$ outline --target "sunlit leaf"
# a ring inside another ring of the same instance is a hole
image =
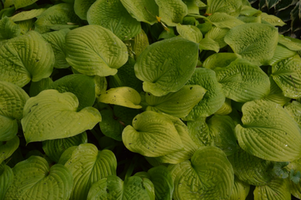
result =
[[[206,13],[208,14],[212,14],[218,12],[224,12],[230,15],[234,16],[238,16],[240,12],[242,5],[242,1],[232,0],[207,0],[207,8]]]

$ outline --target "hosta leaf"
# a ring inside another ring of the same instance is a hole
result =
[[[251,185],[259,186],[261,185],[265,185],[270,182],[272,178],[272,174],[271,171],[273,167],[272,162],[261,159],[250,154],[240,149],[233,154],[228,157],[228,158],[232,165],[234,170],[235,175],[242,181]]]
[[[232,105],[231,101],[232,103],[231,99],[226,98],[224,103],[221,108],[217,111],[216,110],[215,114],[222,115],[227,115],[231,113],[232,112],[232,108],[231,103]]]
[[[168,39],[158,42],[154,43],[146,48],[138,58],[136,63],[134,67],[136,75],[139,79],[143,81],[143,87],[144,91],[149,92],[156,96],[161,96],[165,95],[170,92],[175,92],[179,90],[186,83],[193,73],[195,69],[197,63],[198,53],[198,45],[195,43],[179,37]]]
[[[294,101],[285,106],[285,108],[288,112],[294,119],[298,124],[300,128],[301,126],[301,103],[297,102],[298,101]]]
[[[218,12],[223,12],[233,16],[238,16],[240,12],[242,5],[242,1],[232,0],[207,0],[207,8],[206,13],[211,14]]]
[[[84,108],[93,105],[95,100],[95,85],[94,78],[80,74],[71,74],[73,75],[68,75],[61,78],[52,83],[49,87],[49,89],[54,89],[60,92],[60,93],[69,92],[75,94],[79,102],[79,105],[77,109],[79,111]]]
[[[20,162],[13,168],[14,176],[13,182],[6,194],[5,199],[35,200],[44,199],[42,198],[51,199],[57,199],[68,200],[70,196],[72,190],[73,180],[72,175],[68,169],[64,166],[60,164],[56,164],[50,167],[48,163],[44,158],[37,156],[32,156],[24,161]]]
[[[2,142],[1,140],[0,143],[0,153],[1,151],[0,158],[0,164],[5,160],[11,156],[16,150],[19,146],[20,141],[18,136],[15,136],[15,137],[7,141]]]
[[[113,109],[115,117],[119,119],[121,121],[126,125],[128,125],[132,124],[132,119],[141,112],[140,110],[129,108],[121,106],[114,105]]]
[[[30,31],[34,29],[34,19],[29,19],[31,20],[27,20],[18,22],[15,23],[19,25],[21,31],[21,35],[23,35]]]
[[[234,27],[245,23],[235,17],[232,16],[226,13],[219,12],[215,12],[215,13],[209,16],[208,15],[208,20],[215,26],[219,28],[228,28],[230,29]]]
[[[276,83],[281,89],[283,92],[284,96],[291,98],[300,98],[301,96],[301,59],[297,54],[296,56],[288,58],[277,63],[276,65],[272,66],[272,75],[271,75]]]
[[[41,8],[37,9],[33,9],[28,11],[23,11],[12,16],[11,18],[14,22],[23,21],[35,18],[41,15],[46,9],[47,8]]]
[[[235,129],[236,134],[239,144],[244,150],[253,155],[266,160],[281,162],[293,161],[301,157],[301,136],[299,127],[292,117],[278,104],[272,102],[261,100],[256,100],[244,104],[242,108],[243,115],[242,120],[243,125],[238,124]]]
[[[94,75],[95,87],[95,95],[97,99],[101,94],[102,94],[106,92],[108,83],[107,82],[107,81],[105,77],[95,76]]]
[[[27,143],[37,141],[41,141],[53,139],[57,139],[69,137],[74,136],[78,134],[83,132],[88,129],[92,129],[97,123],[101,121],[101,116],[98,110],[92,107],[86,107],[77,113],[77,109],[79,104],[78,100],[75,95],[69,92],[64,93],[60,93],[55,90],[45,90],[35,97],[30,98],[26,103],[24,109],[23,117],[24,117],[21,121],[24,133],[25,138]]]
[[[35,30],[41,33],[43,33],[47,32],[51,30],[51,26],[56,25],[67,25],[67,23],[73,23],[78,24],[80,23],[80,19],[78,17],[75,13],[72,4],[64,3],[60,3],[50,7],[40,15],[35,23]]]
[[[206,90],[202,87],[198,85],[187,85],[178,91],[174,93],[170,93],[166,95],[161,97],[157,97],[152,95],[148,92],[145,96],[145,100],[148,105],[147,110],[150,110],[162,112],[173,116],[181,118],[187,116],[188,114],[193,108],[203,97],[206,92]]]
[[[233,189],[231,193],[231,196],[229,200],[245,200],[248,195],[250,190],[250,186],[247,184],[241,181],[237,178],[235,177],[234,181],[234,185]]]
[[[224,53],[217,53],[210,56],[206,58],[206,59],[203,64],[203,67],[211,69],[219,68],[223,68],[228,66],[232,62],[238,58],[236,54],[232,53],[226,53],[222,52]]]
[[[270,25],[265,24],[253,23],[246,23],[248,24],[243,24],[235,27],[230,30],[227,34],[224,39],[227,44],[232,48],[235,53],[239,54],[243,58],[259,65],[267,64],[269,60],[273,57],[278,41],[278,32],[276,28]]]
[[[31,5],[37,1],[39,0],[15,0],[14,3],[15,8],[16,10],[20,8],[23,8],[27,6]]]
[[[30,84],[30,88],[29,93],[30,97],[36,96],[37,95],[42,91],[48,89],[53,82],[51,78],[49,76],[48,78],[42,79],[41,80],[37,82],[33,82]]]
[[[225,97],[222,90],[221,86],[217,81],[215,72],[213,70],[205,68],[197,68],[191,78],[187,83],[187,85],[199,85],[203,87],[207,91],[204,96],[202,100],[194,107],[185,119],[185,120],[189,121],[190,120],[195,120],[200,117],[206,117],[211,115],[221,108],[221,107],[225,101]]]
[[[184,38],[193,42],[198,43],[202,40],[203,36],[202,32],[195,26],[189,25],[185,25],[177,24],[176,28],[178,33]]]
[[[122,40],[128,40],[136,36],[141,30],[141,26],[139,22],[131,16],[128,12],[124,7],[120,0],[111,0],[109,4],[106,0],[97,0],[89,9],[87,16],[87,20],[89,24],[93,24],[100,25],[110,30],[118,37]]]
[[[204,117],[200,118],[199,118],[194,121],[189,121],[188,120],[187,125],[189,132],[189,134],[193,141],[199,146],[207,146],[211,145],[214,139],[214,138],[213,134],[212,136],[208,125],[206,122],[206,118]]]
[[[227,156],[228,156],[236,152],[239,147],[238,146],[236,142],[235,134],[234,132],[235,124],[231,117],[227,116],[215,115],[213,117],[208,120],[208,124],[211,134],[215,136],[214,139],[214,145],[224,151]]]
[[[89,8],[93,5],[96,0],[74,0],[74,11],[78,17],[79,17],[83,20],[87,20],[87,15]]]
[[[43,149],[46,155],[51,159],[57,163],[58,163],[59,160],[63,152],[70,147],[75,146],[77,146],[84,143],[87,143],[87,135],[85,131],[84,133],[71,137],[67,138],[52,140],[44,141],[43,144]]]
[[[30,31],[25,35],[20,36],[12,39],[0,47],[0,58],[3,62],[0,63],[0,80],[5,81],[11,82],[21,87],[25,86],[31,80],[35,82],[45,78],[49,77],[52,72],[54,61],[54,55],[51,46],[44,40],[40,34],[34,31]]]
[[[287,23],[285,23],[279,18],[273,15],[268,15],[267,13],[263,13],[260,15],[263,22],[267,22],[267,23],[272,25],[275,26],[283,26]]]
[[[277,200],[282,200],[291,199],[291,196],[288,185],[288,181],[285,179],[278,179],[276,178],[264,186],[260,186],[256,187],[253,193],[254,193],[254,200],[268,200],[272,199]]]
[[[0,195],[0,199],[3,200],[4,200],[4,195],[5,197],[6,192],[12,183],[13,181],[14,175],[12,169],[8,166],[4,164],[0,164],[0,191],[1,191]]]
[[[242,59],[238,59],[232,62],[231,64],[224,68],[215,70],[218,82],[221,83],[223,91],[226,97],[233,100],[237,102],[245,102],[257,99],[260,99],[269,94],[270,90],[270,83],[269,78],[264,71],[263,71],[256,65],[248,61]]]
[[[163,19],[160,19],[169,26],[176,26],[177,23],[181,23],[185,15],[186,16],[188,13],[188,9],[185,3],[181,0],[164,0],[166,1],[155,0],[159,8],[159,17]]]
[[[21,32],[19,25],[15,24],[12,20],[7,17],[4,17],[4,18],[0,20],[0,27],[2,31],[1,30],[0,37],[0,41],[3,40],[10,39],[19,36]]]
[[[156,199],[161,200],[171,200],[174,188],[174,183],[170,172],[166,167],[161,165],[161,166],[151,168],[148,172],[150,179],[154,185],[155,189],[155,191]]]
[[[282,91],[279,87],[275,82],[271,76],[270,77],[270,91],[269,95],[263,98],[265,100],[274,102],[279,104],[283,106],[284,105],[290,101],[291,99],[287,97],[284,96]]]
[[[156,0],[121,0],[121,2],[123,5],[127,10],[130,15],[138,21],[143,22],[145,22],[151,25],[152,25],[157,22],[156,16],[159,16],[159,10],[158,6],[155,1]]]
[[[93,76],[93,75],[104,76],[113,75],[117,73],[117,69],[126,63],[128,56],[127,49],[124,43],[118,38],[110,31],[98,25],[88,25],[73,30],[68,33],[66,37],[66,50],[67,55],[66,60],[74,69],[83,74]]]
[[[262,11],[252,7],[249,5],[243,5],[241,8],[240,16],[241,15],[247,16],[250,17],[259,15],[263,12]]]
[[[16,134],[18,130],[18,127],[17,120],[20,120],[23,116],[23,108],[26,102],[29,98],[29,97],[25,91],[21,88],[11,83],[3,81],[0,81],[0,141],[4,141],[12,139]]]
[[[290,181],[289,187],[290,185],[290,190],[291,194],[297,198],[301,199],[301,183],[300,179],[301,171],[301,161],[300,159],[295,161],[288,163],[290,164],[286,167],[290,170],[290,178],[289,183]],[[294,178],[296,178],[296,181],[294,181]]]
[[[280,61],[281,61],[288,58],[292,57],[297,54],[296,53],[295,51],[290,50],[284,46],[280,45],[277,45],[273,58],[269,61],[269,65],[274,66]]]
[[[86,199],[90,188],[92,184],[107,176],[116,174],[117,161],[114,153],[109,150],[105,150],[99,151],[95,145],[87,143],[88,144],[81,144],[73,151],[65,165],[71,172],[74,180],[73,190],[70,199],[72,200],[77,199],[79,200]]]
[[[143,30],[142,28],[141,31],[136,37],[135,36],[131,42],[132,50],[135,56],[136,61],[137,59],[137,58],[144,50],[148,45],[149,47],[149,42],[148,38],[146,34]]]
[[[219,47],[219,48],[223,48],[223,47],[227,46],[227,42],[226,44],[224,40],[225,35],[229,32],[229,29],[224,28],[212,27],[205,36],[205,39],[208,38],[213,40],[218,43]]]
[[[296,38],[287,37],[282,35],[279,35],[279,44],[283,45],[284,46],[293,51],[300,51],[301,49],[301,40]]]
[[[98,99],[99,102],[110,104],[118,105],[130,108],[132,108],[139,109],[143,107],[140,105],[141,99],[140,94],[135,90],[129,87],[120,87],[116,88],[112,88],[106,91],[106,93],[101,95]]]
[[[209,146],[211,147],[202,147],[195,152],[191,160],[191,164],[188,160],[177,165],[169,166],[174,179],[175,189],[174,195],[174,199],[209,199],[229,199],[232,189],[234,185],[234,175],[233,170],[231,165],[227,159],[226,155],[219,149],[215,147]]]
[[[199,14],[199,8],[202,7],[206,7],[206,6],[202,1],[198,0],[183,0],[183,1],[187,6],[188,10],[188,14]]]
[[[183,149],[183,144],[180,137],[175,125],[168,115],[161,114],[151,111],[146,111],[136,116],[133,120],[132,126],[129,125],[123,130],[122,137],[123,142],[127,149],[133,152],[139,153],[145,156],[154,157],[163,156],[174,152]]]
[[[219,52],[220,47],[218,42],[217,42],[214,40],[210,38],[206,38],[202,39],[199,43],[199,48],[203,50],[211,50],[217,52],[215,53]]]
[[[46,33],[42,35],[45,40],[49,43],[50,43],[54,52],[55,60],[55,62],[54,67],[60,69],[69,67],[69,65],[66,60],[65,45],[65,38],[66,34],[71,30],[68,29],[62,29],[62,30],[51,32]]]

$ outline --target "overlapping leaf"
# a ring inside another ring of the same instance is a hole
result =
[[[8,41],[0,47],[0,60],[3,60],[0,64],[0,80],[3,81],[11,82],[21,87],[25,86],[31,80],[35,82],[45,78],[49,77],[52,72],[54,63],[54,54],[51,47],[43,38],[40,34],[34,31],[30,31],[25,35],[20,36],[12,39]]]
[[[278,179],[276,178],[266,185],[264,186],[260,186],[256,187],[253,193],[254,193],[254,200],[270,200],[268,199],[282,200],[291,199],[291,195],[288,186],[288,181],[284,179]]]
[[[30,98],[26,103],[24,109],[23,118],[21,121],[24,133],[25,138],[27,143],[35,141],[41,141],[53,139],[57,139],[69,137],[76,135],[83,132],[88,129],[92,129],[97,123],[101,121],[101,116],[98,110],[92,107],[86,107],[81,110],[78,113],[77,110],[79,103],[77,97],[73,94],[69,92],[64,93],[60,93],[55,90],[45,90],[35,97]]]
[[[9,158],[17,149],[19,147],[20,141],[18,136],[17,136],[13,137],[13,138],[9,140],[4,142],[0,141],[0,153],[1,151],[0,158],[0,163],[1,163],[5,160]]]
[[[198,53],[198,45],[195,43],[182,38],[176,37],[173,38],[154,43],[146,48],[138,58],[136,63],[134,67],[136,75],[139,79],[143,81],[143,87],[144,91],[149,92],[156,96],[161,96],[165,95],[170,92],[175,92],[182,88],[191,76],[195,69],[197,63]]]
[[[67,55],[66,60],[74,69],[83,74],[92,76],[94,75],[103,76],[114,75],[117,73],[117,69],[124,65],[128,59],[127,49],[124,43],[116,36],[110,31],[98,25],[88,25],[73,30],[68,33],[66,37],[66,53]]]
[[[74,0],[74,11],[78,17],[79,17],[83,20],[87,20],[87,13],[90,8],[96,1],[97,0]]]
[[[12,183],[13,181],[14,175],[12,169],[8,166],[4,164],[0,164],[0,191],[1,191],[0,195],[0,199],[3,200],[6,193],[6,192]]]
[[[218,12],[223,12],[233,16],[238,16],[240,12],[242,5],[242,1],[232,0],[208,0],[207,3],[207,8],[206,13],[208,14],[212,14]]]

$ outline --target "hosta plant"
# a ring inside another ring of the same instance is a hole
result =
[[[252,7],[249,1],[242,0],[66,0],[39,1],[35,0],[3,0],[0,4],[0,200],[58,200],[131,200],[135,199],[152,200],[188,200],[197,199],[206,200],[221,199],[225,200],[250,199],[261,200],[301,198],[301,49],[301,39],[281,35],[279,31],[287,21]],[[300,17],[300,2],[293,1],[294,8],[291,13]],[[284,1],[264,1],[271,8],[278,8]]]

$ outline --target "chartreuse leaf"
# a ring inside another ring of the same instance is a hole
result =
[[[206,39],[211,39],[218,43],[219,47],[219,48],[223,48],[223,47],[227,46],[227,42],[226,44],[224,40],[225,35],[229,32],[229,29],[223,28],[213,27],[206,33],[205,38]],[[199,43],[202,43],[202,39],[201,42]],[[215,43],[210,42],[213,44]],[[213,50],[215,50],[214,48]]]
[[[208,14],[212,14],[218,12],[223,12],[233,16],[238,16],[240,12],[242,5],[243,5],[241,0],[208,0],[207,3],[207,8],[206,13]]]
[[[280,45],[277,45],[273,58],[269,61],[269,65],[273,66],[277,64],[278,62],[288,58],[292,57],[297,54],[296,53],[295,51],[290,50],[284,46]]]
[[[78,17],[79,17],[83,20],[87,20],[87,15],[89,8],[97,1],[95,0],[74,0],[74,11]]]
[[[257,186],[254,191],[253,193],[254,195],[254,200],[268,200],[272,199],[277,200],[282,200],[291,199],[291,196],[288,184],[288,180],[286,179],[282,179],[276,178],[274,179],[266,185],[262,186]]]
[[[301,126],[301,103],[300,103],[296,101],[292,101],[292,102],[288,104],[284,107],[288,112],[294,119],[298,124],[300,128]]]
[[[301,183],[300,179],[301,175],[301,161],[299,158],[298,160],[291,162],[290,162],[288,166],[287,166],[290,171],[290,181],[289,187],[290,185],[290,190],[291,194],[297,198],[301,199]]]
[[[124,65],[128,59],[127,49],[124,43],[116,36],[110,31],[98,25],[87,25],[73,30],[68,33],[66,37],[66,60],[74,69],[83,74],[93,76],[93,75],[104,76],[114,75],[117,73],[117,69]]]
[[[0,37],[0,42],[1,40],[10,39],[19,36],[21,32],[19,25],[15,24],[10,18],[6,17],[4,17],[4,18],[0,20],[0,27],[2,31],[1,30]]]
[[[157,21],[156,17],[159,16],[159,10],[158,6],[155,1],[156,0],[121,0],[121,2],[131,16],[140,22],[145,22],[151,25],[152,25],[157,22]]]
[[[296,56],[288,58],[279,62],[275,65],[272,66],[272,75],[271,75],[276,83],[281,89],[282,90],[285,97],[294,98],[300,98],[301,96],[301,59],[299,55],[296,55]]]
[[[245,200],[249,193],[250,189],[250,185],[249,185],[245,183],[240,180],[235,176],[234,182],[234,186],[232,192],[231,191],[231,196],[229,200]]]
[[[139,79],[143,81],[143,87],[144,91],[149,92],[156,96],[161,96],[165,95],[170,92],[175,92],[182,88],[194,72],[197,63],[198,57],[198,45],[195,43],[179,37],[173,37],[175,38],[168,39],[154,43],[146,48],[141,54],[138,58],[136,63],[134,67],[136,75]]]
[[[73,23],[78,24],[80,23],[80,19],[78,17],[75,13],[73,8],[73,4],[64,3],[60,3],[50,7],[40,15],[35,23],[35,30],[41,33],[44,33],[50,31],[52,26],[59,25],[68,25],[68,23]]]
[[[235,175],[242,181],[251,185],[259,186],[261,185],[265,185],[269,182],[270,182],[272,178],[272,174],[271,171],[273,167],[273,166],[272,162],[261,159],[250,154],[241,149],[237,151],[228,157],[228,158],[232,165],[234,170]]]
[[[160,163],[164,163],[177,164],[191,158],[194,153],[197,149],[198,147],[197,145],[192,139],[189,135],[187,126],[179,119],[175,117],[170,116],[170,120],[172,120],[177,131],[183,144],[183,149],[166,155],[153,158],[149,158],[149,160],[150,160],[154,159]]]
[[[87,15],[87,20],[89,24],[100,25],[112,31],[116,36],[122,40],[128,40],[136,36],[141,30],[141,26],[139,22],[131,16],[128,12],[124,7],[120,0],[113,0],[109,3],[105,0],[97,0],[89,9]]]
[[[183,0],[183,1],[187,6],[188,10],[188,14],[199,14],[199,9],[202,7],[206,7],[206,6],[202,1],[198,0]]]
[[[244,24],[244,22],[240,20],[235,17],[223,12],[216,12],[206,18],[213,24],[213,25],[219,28],[226,28],[230,29],[234,27],[239,25]]]
[[[154,157],[163,156],[183,149],[183,144],[180,136],[176,128],[174,123],[168,115],[161,114],[151,111],[146,111],[140,114],[139,114],[133,119],[132,126],[129,125],[124,128],[122,135],[122,139],[124,144],[130,151],[138,153],[142,155],[150,157]]]
[[[54,67],[60,69],[69,67],[69,65],[66,60],[65,45],[65,38],[66,34],[71,30],[68,29],[62,29],[62,30],[51,32],[46,33],[42,35],[45,40],[49,43],[51,44],[54,54],[55,58],[55,62]]]
[[[203,50],[211,50],[216,52],[217,53],[218,53],[220,48],[219,43],[214,40],[210,38],[206,38],[202,39],[199,43],[199,48]]]
[[[223,68],[228,66],[232,62],[238,58],[236,54],[232,53],[226,53],[222,52],[224,53],[217,53],[210,56],[206,58],[206,59],[203,64],[203,67],[211,69],[219,68]]]
[[[104,178],[97,182],[93,184],[89,192],[87,200],[136,200],[140,199],[151,200],[155,200],[154,187],[150,180],[146,178],[142,178],[138,176],[134,176],[127,178],[124,182],[117,176],[109,176],[106,178]]]
[[[13,22],[23,21],[35,18],[41,15],[46,9],[47,8],[41,8],[37,9],[33,9],[28,11],[23,11],[16,14],[11,17],[11,20],[15,21]]]
[[[139,109],[143,107],[140,105],[141,99],[140,94],[135,90],[129,87],[118,87],[116,88],[112,88],[106,91],[106,93],[102,94],[101,95],[98,99],[99,102],[110,104],[118,105],[130,108]]]
[[[69,92],[61,93],[55,90],[51,89],[52,90],[45,90],[35,97],[30,98],[26,103],[24,108],[23,117],[21,121],[24,133],[25,138],[27,143],[37,141],[41,141],[53,139],[57,139],[69,137],[74,136],[78,134],[83,132],[88,129],[92,129],[97,123],[101,121],[101,116],[98,110],[92,107],[86,107],[78,112],[77,111],[79,104],[77,97],[73,94]]]
[[[14,138],[18,131],[18,127],[17,120],[21,120],[23,116],[23,108],[26,102],[29,98],[29,97],[25,91],[21,88],[11,83],[3,81],[0,81],[0,141],[6,141],[11,139]]]
[[[64,166],[60,164],[55,164],[50,167],[48,163],[44,158],[37,156],[32,156],[26,160],[17,163],[13,169],[14,175],[13,183],[9,188],[5,196],[5,199],[18,199],[23,200],[28,199],[37,200],[45,198],[48,199],[57,199],[68,200],[70,196],[72,190],[73,180],[72,175],[68,169]]]
[[[215,114],[222,115],[227,115],[231,113],[232,112],[232,108],[231,103],[232,105],[231,101],[232,103],[231,99],[226,98],[224,103],[221,108],[217,111],[216,110]]]
[[[261,13],[261,15],[260,15],[263,23],[264,22],[270,24],[274,26],[283,26],[287,23],[285,23],[279,18],[273,15],[269,15],[266,13]]]
[[[188,160],[176,165],[171,165],[168,167],[172,174],[174,180],[175,188],[173,198],[182,200],[187,199],[209,199],[229,199],[231,194],[232,189],[234,185],[234,175],[232,167],[226,156],[223,151],[217,148],[212,146],[202,147],[194,153],[193,157],[191,158],[191,162]]]
[[[60,92],[60,93],[69,92],[75,94],[79,102],[79,105],[77,109],[79,111],[84,108],[93,105],[95,100],[95,85],[94,78],[80,74],[71,74],[73,75],[68,75],[61,78],[52,83],[49,87],[49,89],[54,89]]]
[[[237,151],[239,147],[237,144],[234,131],[235,125],[235,124],[231,117],[227,116],[218,115],[214,115],[213,117],[208,120],[208,126],[212,135],[214,135],[214,145],[224,151],[227,156],[231,155]]]
[[[0,191],[1,191],[0,195],[0,199],[3,200],[6,193],[6,192],[12,183],[13,181],[14,175],[12,169],[8,166],[4,164],[0,164]]]
[[[268,64],[268,62],[273,56],[277,46],[278,40],[278,32],[276,28],[270,25],[257,23],[246,23],[248,24],[243,24],[235,27],[230,30],[225,37],[224,40],[233,50],[233,51],[241,56],[245,59],[253,63],[260,65]]]
[[[274,102],[279,104],[283,106],[291,100],[290,98],[284,96],[282,91],[279,87],[275,82],[271,76],[269,77],[270,81],[270,91],[269,95],[263,98],[265,100]]]
[[[198,43],[202,40],[203,36],[202,32],[195,26],[189,25],[185,25],[177,24],[176,28],[178,33],[184,38],[193,42]]]
[[[253,155],[266,160],[281,162],[286,162],[295,160],[301,157],[301,138],[300,129],[298,125],[285,109],[278,104],[268,101],[260,100],[256,100],[245,103],[242,108],[243,115],[242,120],[242,125],[238,124],[235,129],[236,136],[242,149]]]
[[[201,117],[193,121],[188,121],[187,123],[188,131],[189,135],[194,142],[199,146],[207,146],[212,144],[214,139],[214,135],[211,135],[211,133],[208,124],[206,123],[206,119],[205,117]]]
[[[42,91],[48,89],[49,89],[50,86],[53,82],[51,78],[49,77],[47,78],[39,80],[41,81],[35,82],[31,82],[29,92],[30,97],[36,96],[37,95]]]
[[[132,51],[133,51],[136,61],[137,59],[137,58],[144,50],[148,45],[149,47],[149,42],[148,38],[146,34],[143,30],[144,29],[141,29],[140,33],[133,38],[133,40],[131,40]]]
[[[54,61],[54,55],[51,47],[43,38],[40,34],[34,31],[30,31],[25,35],[20,36],[12,39],[8,41],[0,47],[0,60],[3,60],[0,64],[0,81],[6,81],[11,82],[21,87],[25,86],[31,80],[35,82],[45,78],[49,77],[52,72],[53,68]]]
[[[14,3],[15,8],[16,10],[20,8],[23,8],[27,6],[31,5],[37,1],[38,0],[15,0]]]
[[[168,114],[177,117],[182,118],[188,115],[188,114],[193,108],[203,97],[206,92],[206,90],[202,87],[198,85],[187,85],[183,87],[178,91],[174,93],[170,93],[164,96],[158,97],[155,96],[149,93],[148,92],[145,96],[145,100],[148,105],[147,110],[151,110]]]
[[[71,137],[67,138],[51,140],[43,141],[43,146],[42,146],[45,153],[49,158],[57,163],[58,163],[59,160],[63,152],[70,147],[75,146],[77,146],[84,143],[87,143],[87,135],[85,131],[84,133]]]
[[[250,62],[243,59],[237,59],[231,63],[231,64],[224,68],[218,69],[215,70],[217,79],[219,83],[221,83],[223,91],[226,97],[233,100],[237,102],[242,102],[251,101],[256,99],[260,99],[269,94],[270,90],[270,83],[269,78],[264,71],[263,71],[256,65]]]
[[[4,142],[0,141],[0,163],[1,163],[12,155],[19,146],[20,141],[18,136],[15,136],[15,137],[9,140]]]
[[[88,143],[86,144],[82,144],[75,148],[69,156],[69,158],[65,164],[65,167],[71,172],[74,181],[72,193],[70,199],[73,200],[79,200],[86,199],[90,188],[92,184],[108,176],[112,175],[116,175],[117,161],[114,153],[109,150],[105,150],[99,151],[95,145]]]
[[[188,9],[185,3],[181,0],[164,0],[166,1],[155,0],[159,8],[159,16],[163,22],[167,24],[169,26],[176,26],[178,22],[179,23],[182,23],[184,16],[186,16],[188,13]]]
[[[195,120],[200,117],[205,117],[209,116],[213,114],[219,109],[220,109],[225,101],[225,97],[223,93],[221,85],[217,82],[216,75],[214,71],[210,69],[204,68],[196,68],[196,69],[190,80],[187,83],[187,85],[199,85],[203,87],[207,91],[204,96],[202,100],[197,104],[185,118],[185,120],[189,121],[191,120]]]
[[[166,167],[161,165],[161,166],[154,167],[149,170],[148,171],[149,178],[152,182],[154,185],[155,191],[155,195],[157,200],[171,200],[174,189],[174,183],[170,172]]]
[[[293,51],[300,51],[301,49],[301,40],[296,38],[289,37],[281,35],[279,35],[279,42],[278,40],[279,44],[280,44]]]

